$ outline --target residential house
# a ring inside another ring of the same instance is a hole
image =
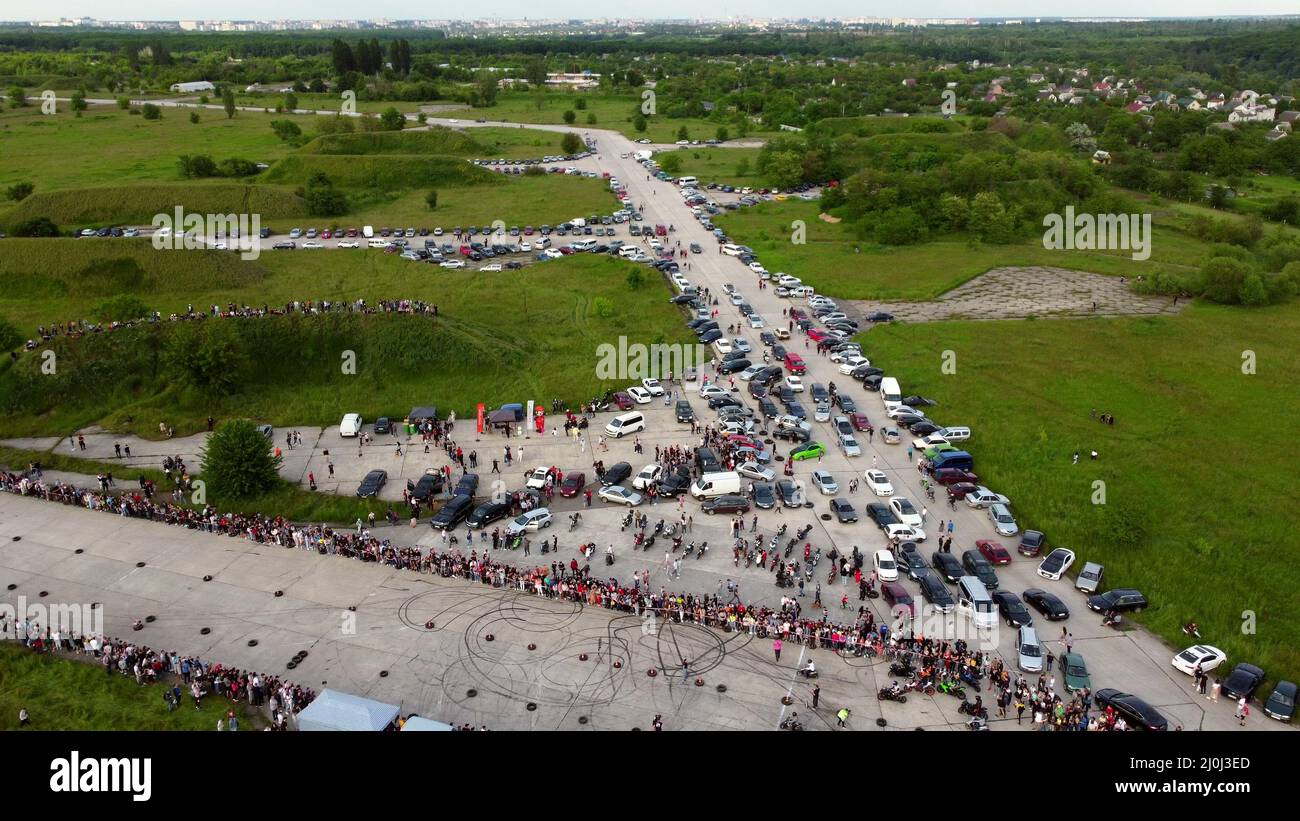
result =
[[[1038,73],[1033,73],[1028,78],[1028,82],[1031,84],[1038,84],[1044,82],[1045,78],[1044,74]]]
[[[1273,122],[1277,110],[1260,104],[1243,103],[1232,110],[1229,114],[1229,122]]]
[[[1125,106],[1125,110],[1131,113],[1136,114],[1145,112],[1150,109],[1148,105],[1139,101],[1135,101]]]
[[[1093,164],[1102,165],[1111,165],[1111,156],[1109,152],[1102,150],[1098,150],[1093,153],[1092,160]]]
[[[1289,136],[1289,132],[1276,127],[1265,135],[1265,140],[1271,142],[1275,142]]]

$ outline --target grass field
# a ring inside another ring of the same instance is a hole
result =
[[[832,224],[819,219],[817,202],[791,201],[766,203],[718,217],[715,221],[735,241],[753,247],[769,270],[789,273],[831,296],[854,299],[916,300],[931,299],[992,268],[1009,265],[1043,265],[1114,275],[1150,275],[1162,270],[1186,274],[1204,261],[1209,245],[1165,225],[1158,214],[1153,220],[1152,258],[1136,262],[1128,252],[1082,251],[1066,252],[1044,249],[1040,239],[1029,239],[1006,245],[989,245],[959,236],[907,246],[880,247],[869,241],[856,239],[847,223]],[[791,242],[793,221],[802,220],[806,228],[804,245]]]
[[[722,148],[693,146],[662,153],[656,158],[661,162],[668,155],[680,157],[681,167],[679,174],[697,176],[702,183],[716,182],[720,184],[729,184],[739,187],[773,187],[775,183],[755,169],[760,150],[756,148]],[[743,175],[737,173],[738,165],[743,159],[748,165],[748,172]]]
[[[667,302],[667,290],[655,277],[635,291],[625,281],[634,264],[603,257],[573,257],[497,274],[444,270],[372,251],[265,253],[258,261],[233,264],[251,273],[205,286],[206,275],[232,264],[223,252],[190,251],[174,282],[157,290],[149,272],[123,279],[148,306],[167,313],[228,302],[277,305],[293,299],[422,298],[439,305],[439,323],[399,316],[239,321],[240,332],[257,365],[239,392],[215,398],[193,395],[167,378],[155,353],[165,344],[167,328],[135,329],[64,343],[55,377],[38,374],[35,356],[0,371],[0,399],[9,410],[0,421],[5,436],[62,433],[94,423],[146,435],[164,417],[182,434],[201,429],[208,412],[220,418],[244,416],[278,425],[333,424],[345,410],[399,417],[414,404],[432,404],[467,416],[479,400],[487,403],[559,397],[574,403],[590,398],[601,386],[595,375],[596,347],[624,335],[634,340],[686,341],[678,310]],[[39,274],[29,276],[23,294],[0,294],[0,312],[26,331],[54,318],[89,316],[104,297],[66,288],[66,281],[52,276],[49,288]],[[0,269],[19,267],[29,246],[8,240],[0,246]],[[356,376],[340,374],[341,351],[354,350],[359,358]],[[77,246],[77,240],[31,240],[56,260],[61,246]],[[96,268],[89,251],[77,251],[84,267]]]
[[[906,393],[920,393],[940,400],[933,414],[941,423],[968,425],[976,432],[970,446],[980,478],[1013,500],[1020,526],[1043,530],[1053,543],[1074,549],[1082,561],[1101,561],[1107,566],[1107,587],[1140,587],[1155,605],[1137,618],[1176,645],[1185,644],[1180,625],[1196,618],[1207,641],[1224,649],[1232,662],[1258,663],[1273,677],[1300,677],[1300,599],[1294,594],[1294,538],[1287,499],[1293,495],[1288,470],[1279,466],[1267,436],[1300,416],[1300,377],[1294,368],[1300,334],[1300,304],[1246,310],[1197,303],[1182,314],[1170,317],[1053,321],[899,324],[874,329],[863,338],[869,357],[899,379]],[[956,352],[956,374],[944,375],[939,367],[943,351]],[[1093,408],[1116,414],[1113,428],[1090,420]],[[1242,374],[1244,351],[1253,351],[1259,364],[1255,375]],[[1098,450],[1101,459],[1071,464],[1072,453]],[[1242,633],[1248,612],[1258,615],[1258,634]],[[1105,505],[1092,504],[1096,480],[1105,482]]]
[[[198,711],[186,693],[179,708],[169,713],[163,700],[161,684],[141,687],[131,678],[115,673],[108,676],[98,664],[34,653],[12,641],[2,641],[0,645],[0,731],[19,730],[18,710],[27,709],[31,723],[24,729],[40,731],[93,730],[168,730],[213,731],[231,708],[237,710],[241,730],[259,730],[266,725],[265,717],[243,704],[233,708],[231,701],[212,695],[204,698]]]

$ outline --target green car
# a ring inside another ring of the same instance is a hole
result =
[[[957,447],[950,444],[941,444],[927,448],[924,452],[925,457],[932,460],[940,453],[960,450]]]
[[[1071,692],[1078,691],[1091,686],[1090,679],[1083,657],[1076,653],[1068,653],[1061,657],[1060,664],[1066,689]]]
[[[799,461],[822,456],[826,453],[826,448],[822,443],[813,441],[795,448],[790,451],[790,459],[794,461]]]

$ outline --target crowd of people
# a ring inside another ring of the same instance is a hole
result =
[[[362,299],[347,301],[315,300],[298,300],[274,306],[264,302],[261,306],[229,304],[224,306],[215,304],[205,310],[196,310],[193,304],[188,305],[184,312],[171,313],[166,318],[159,312],[132,320],[105,321],[95,322],[87,319],[71,320],[38,326],[35,337],[28,340],[25,346],[27,350],[32,350],[57,338],[78,338],[94,334],[100,334],[137,326],[165,322],[196,321],[219,318],[258,318],[274,316],[337,314],[355,314],[364,315],[390,313],[423,315],[435,318],[439,315],[437,305],[422,300],[410,299],[383,299],[371,304]]]

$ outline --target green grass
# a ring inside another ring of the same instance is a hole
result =
[[[679,148],[675,151],[663,152],[656,157],[661,163],[666,155],[680,157],[681,169],[678,175],[696,176],[703,183],[714,182],[742,187],[771,187],[775,185],[772,180],[759,172],[756,167],[760,150],[756,148],[726,148],[693,146]],[[738,165],[743,158],[748,164],[748,173],[741,175],[737,174]]]
[[[47,217],[64,231],[83,226],[100,226],[113,223],[149,225],[156,214],[172,215],[178,205],[187,213],[214,214],[262,214],[264,219],[307,215],[306,202],[294,191],[296,187],[211,181],[162,184],[140,184],[37,192],[0,215],[0,225],[11,227],[34,217]]]
[[[572,126],[579,129],[588,126],[587,114],[595,114],[596,122],[588,127],[615,130],[634,139],[646,137],[657,143],[671,143],[678,139],[678,130],[685,125],[691,139],[714,139],[719,125],[726,125],[732,139],[739,138],[735,125],[696,118],[672,119],[660,116],[648,116],[646,132],[637,132],[633,126],[634,118],[643,101],[639,94],[611,94],[607,92],[582,92],[548,91],[542,97],[542,106],[538,108],[535,95],[527,92],[506,92],[499,94],[495,105],[454,116],[527,123],[562,124],[564,111],[574,109],[577,118]],[[754,138],[770,137],[779,132],[765,131],[754,125],[747,137]],[[575,110],[574,105],[579,98],[587,100],[587,110]]]
[[[489,185],[505,183],[506,177],[456,157],[370,154],[299,154],[282,159],[262,175],[266,182],[290,185],[304,185],[313,174],[324,173],[335,185],[350,191],[358,188],[387,190],[450,185]]]
[[[754,247],[768,269],[798,276],[806,283],[831,296],[854,299],[915,300],[931,299],[992,268],[1013,265],[1040,265],[1132,277],[1166,271],[1186,274],[1202,263],[1210,246],[1177,230],[1158,215],[1153,219],[1152,259],[1135,262],[1128,252],[1084,251],[1066,252],[1044,249],[1038,237],[1004,245],[983,244],[969,237],[944,238],[909,246],[879,246],[867,240],[857,240],[849,223],[830,224],[818,218],[819,203],[790,200],[762,204],[718,217],[715,221],[734,241]],[[804,221],[806,242],[798,246],[791,241],[793,220]]]
[[[1177,646],[1186,643],[1179,626],[1194,617],[1208,641],[1226,650],[1232,663],[1250,660],[1273,677],[1300,678],[1300,600],[1294,592],[1292,514],[1285,500],[1294,496],[1289,468],[1266,442],[1300,414],[1300,378],[1294,368],[1300,334],[1300,303],[1254,310],[1197,304],[1178,316],[1051,321],[897,324],[875,329],[863,338],[871,359],[899,379],[905,391],[938,398],[934,416],[943,423],[969,425],[975,434],[970,444],[980,478],[1012,499],[1021,526],[1044,530],[1051,542],[1074,549],[1082,561],[1100,561],[1107,566],[1107,587],[1140,587],[1155,605],[1137,618]],[[956,353],[956,374],[944,376],[939,365],[944,351]],[[1091,408],[1116,414],[1113,428],[1090,420]],[[1071,453],[1098,450],[1101,459],[1071,465]],[[1258,373],[1242,374],[1243,351],[1257,356]],[[1258,634],[1242,634],[1247,612],[1258,615]],[[1095,480],[1105,482],[1105,505],[1092,504]]]
[[[339,111],[342,103],[342,93],[325,93],[295,92],[298,109],[317,111]],[[236,105],[275,110],[279,106],[283,106],[286,94],[278,92],[236,92],[235,97]],[[357,111],[364,113],[381,113],[391,107],[408,114],[416,114],[425,103],[414,101],[382,101],[366,100],[358,96],[355,102]],[[219,103],[220,99],[209,95],[212,103]],[[434,101],[426,104],[435,105],[448,101]]]
[[[610,213],[618,206],[603,180],[564,175],[504,177],[502,185],[436,186],[439,195],[437,209],[430,210],[425,201],[426,189],[392,193],[376,192],[356,199],[353,211],[342,223],[358,222],[375,225],[443,227],[448,230],[455,226],[489,225],[498,218],[508,225],[555,224],[579,216]]]
[[[13,642],[0,642],[0,731],[17,730],[19,709],[27,709],[31,722],[25,729],[40,731],[93,730],[158,730],[213,731],[229,710],[237,709],[242,730],[258,730],[267,724],[265,718],[242,702],[236,707],[229,701],[213,694],[204,698],[198,711],[186,691],[179,708],[169,713],[163,699],[163,685],[138,686],[133,678],[116,673],[106,674],[100,664],[47,655],[40,655]]]

